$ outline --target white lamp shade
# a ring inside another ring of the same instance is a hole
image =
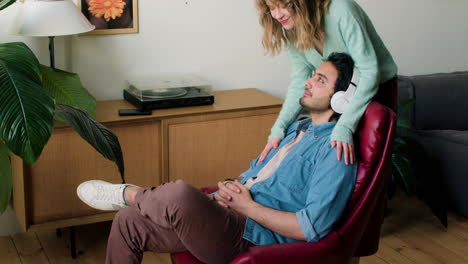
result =
[[[17,15],[10,27],[9,32],[11,34],[27,36],[58,36],[78,34],[90,31],[96,28],[85,17],[70,0],[30,0],[19,4]]]

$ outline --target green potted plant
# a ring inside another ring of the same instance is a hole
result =
[[[102,155],[116,163],[124,183],[124,166],[122,153],[119,142],[114,133],[93,119],[96,107],[96,100],[82,85],[77,74],[51,68],[40,64],[33,52],[22,42],[0,44],[0,213],[4,212],[10,200],[12,185],[12,176],[9,157],[10,152],[20,157],[29,164],[36,162],[51,136],[54,125],[54,118],[59,121],[68,123],[89,143]],[[13,1],[0,1],[0,8],[4,8]]]
[[[392,173],[389,188],[389,198],[392,198],[398,186],[409,196],[414,194],[425,203],[444,226],[447,227],[447,210],[445,201],[445,197],[438,175],[438,169],[435,162],[431,160],[422,146],[411,137],[417,136],[411,123],[409,116],[409,111],[415,103],[414,99],[403,101],[399,104],[397,118],[397,127],[392,156]]]
[[[0,10],[2,10],[6,8],[15,2],[17,1],[15,0],[0,0]]]

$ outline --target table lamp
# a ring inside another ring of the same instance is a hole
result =
[[[70,0],[28,0],[20,4],[16,17],[10,27],[9,32],[11,34],[26,36],[40,37],[49,36],[50,66],[55,69],[54,47],[54,36],[60,36],[77,34],[92,31],[95,27],[85,17]]]

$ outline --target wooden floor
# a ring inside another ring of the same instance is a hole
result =
[[[453,213],[449,213],[449,227],[446,231],[423,204],[414,198],[399,197],[392,200],[390,206],[392,213],[385,219],[379,251],[373,256],[361,258],[361,264],[429,264],[433,263],[448,264],[468,264],[468,220]],[[41,232],[20,234],[10,237],[0,237],[0,263],[11,264],[20,263],[24,264],[31,263],[37,264],[50,263],[70,263],[91,264],[104,263],[106,242],[107,235],[110,229],[109,222],[76,227],[78,258],[74,260],[70,259],[68,236],[67,230],[63,231],[62,237],[58,238],[54,230]],[[169,254],[158,254],[147,252],[144,256],[143,263],[156,263],[167,264],[171,263]]]

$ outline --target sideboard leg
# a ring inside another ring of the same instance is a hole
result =
[[[60,228],[57,228],[56,231],[56,236],[59,238],[63,237],[62,236],[62,232]]]
[[[73,226],[71,227],[70,228],[70,250],[72,259],[76,259],[77,255],[76,248],[76,244],[75,227]]]

